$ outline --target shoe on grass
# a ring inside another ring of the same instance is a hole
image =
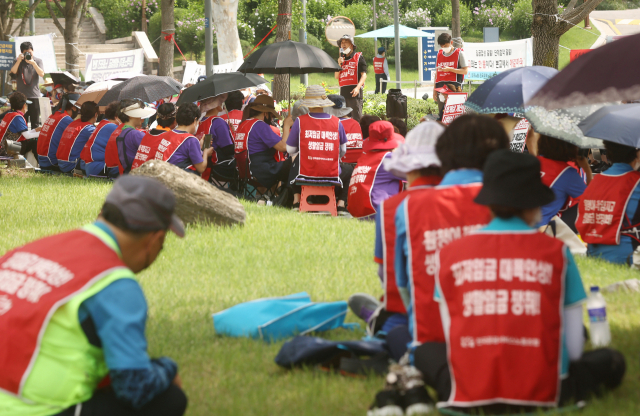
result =
[[[291,210],[294,211],[299,212],[300,210],[300,203],[294,203],[292,206]]]
[[[424,387],[425,386],[418,386],[407,390],[404,394],[404,400],[405,416],[419,416],[428,414],[433,412],[434,408],[434,402]]]
[[[371,295],[364,293],[358,293],[351,296],[348,301],[348,305],[354,314],[366,322],[368,322],[373,314],[376,310],[381,305],[379,301]]]
[[[389,390],[385,389],[378,392],[375,397],[374,402],[367,413],[367,416],[404,416],[404,412],[402,406],[403,398],[397,390]]]
[[[347,208],[342,206],[338,206],[337,209],[338,216],[345,217],[352,217],[352,216],[347,209]]]

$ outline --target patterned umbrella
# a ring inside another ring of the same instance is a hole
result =
[[[640,147],[640,104],[623,104],[604,107],[595,112],[581,122],[578,126],[585,135],[633,147]]]
[[[566,109],[550,110],[540,107],[534,107],[530,108],[525,112],[525,116],[537,133],[542,134],[562,140],[573,144],[583,149],[604,148],[602,141],[592,137],[586,137],[577,125],[583,120],[603,106],[604,105],[589,105]]]
[[[475,112],[483,114],[506,113],[521,113],[525,111],[524,104],[550,79],[559,72],[555,69],[543,66],[532,66],[507,70],[491,78],[478,87],[469,97],[465,104],[467,108]]]
[[[149,103],[171,96],[180,92],[183,88],[182,84],[167,76],[155,76],[144,76],[131,78],[111,88],[100,100],[98,104],[101,106],[105,106],[114,101],[120,101],[124,99],[139,99],[145,102]]]

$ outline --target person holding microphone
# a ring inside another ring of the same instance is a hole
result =
[[[362,115],[363,97],[363,89],[367,76],[367,65],[361,52],[355,52],[356,47],[352,36],[344,35],[338,42],[340,49],[340,57],[337,62],[342,67],[341,71],[335,73],[335,78],[339,80],[340,90],[340,94],[345,98],[347,106],[353,109],[352,118],[359,122]]]

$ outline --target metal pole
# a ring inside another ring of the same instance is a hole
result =
[[[401,64],[400,49],[399,26],[399,11],[398,0],[394,0],[394,26],[395,48],[395,65],[396,81],[402,81],[401,80]],[[400,90],[401,86],[399,82],[396,83],[396,88]]]
[[[206,77],[213,75],[213,27],[212,23],[213,17],[212,4],[212,0],[204,0],[205,14],[205,61]]]
[[[374,31],[377,30],[377,19],[376,4],[376,0],[373,0],[373,29]],[[377,53],[377,39],[378,38],[374,37],[374,53]]]
[[[33,35],[35,34],[35,19],[34,12],[32,12],[29,18],[29,26],[30,34]],[[33,6],[34,0],[29,0],[29,7]]]
[[[302,16],[303,20],[302,27],[299,31],[299,41],[305,44],[307,43],[307,37],[306,28],[307,24],[306,15],[306,0],[302,0]],[[308,86],[308,74],[300,74],[300,83],[305,85],[305,87]]]
[[[417,99],[417,82],[418,81],[414,80],[414,99]]]

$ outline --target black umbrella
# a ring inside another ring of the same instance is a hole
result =
[[[50,75],[52,81],[55,85],[59,84],[63,85],[70,84],[77,84],[81,81],[66,70],[62,72],[51,72]]]
[[[224,73],[214,74],[206,79],[184,90],[177,101],[177,105],[187,102],[192,102],[199,101],[225,93],[256,86],[267,82],[265,79],[255,74],[245,74],[237,72]]]
[[[250,55],[238,69],[238,72],[248,73],[293,74],[339,72],[341,68],[333,58],[321,49],[314,46],[289,40],[282,42],[277,42],[262,48]]]
[[[114,101],[120,101],[124,99],[139,99],[145,102],[150,103],[171,96],[180,92],[183,88],[182,84],[167,76],[145,76],[131,78],[117,85],[108,91],[101,99],[98,104],[101,106],[105,106]]]

